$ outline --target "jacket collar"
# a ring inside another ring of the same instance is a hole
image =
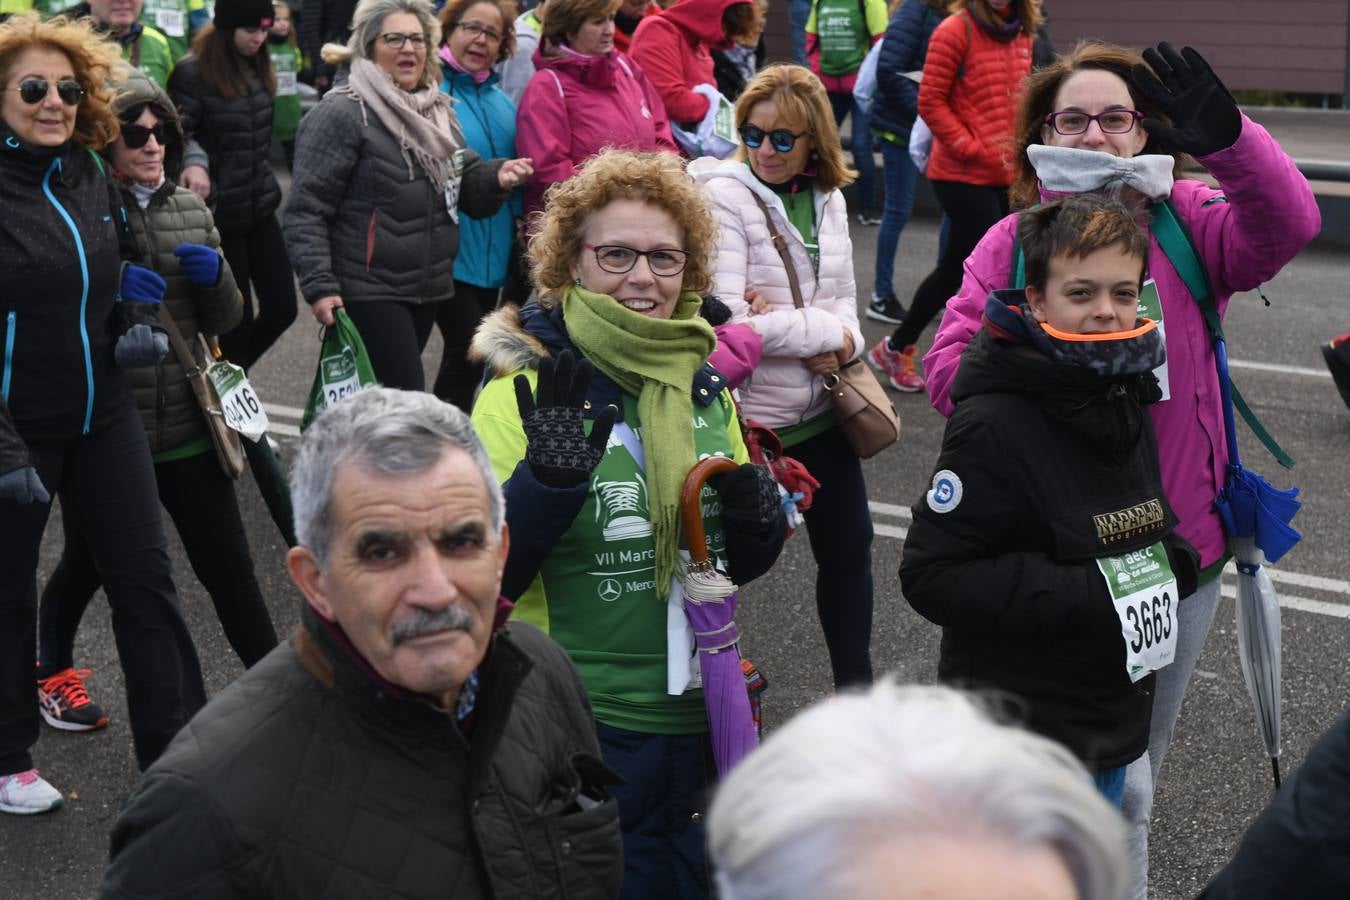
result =
[[[717,177],[729,177],[738,181],[761,199],[770,210],[776,210],[786,225],[787,231],[805,246],[806,241],[790,220],[780,195],[754,175],[747,163],[734,159],[718,160],[709,156],[693,160],[688,167],[689,173],[701,184]],[[813,183],[812,190],[817,228],[823,220],[825,208],[834,192],[826,193]]]

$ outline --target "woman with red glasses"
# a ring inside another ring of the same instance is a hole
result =
[[[184,361],[171,351],[158,366],[129,369],[127,374],[151,450],[158,497],[173,519],[193,570],[210,597],[229,642],[246,668],[261,659],[278,642],[255,572],[232,480],[221,471],[200,405],[187,378],[188,367],[203,360]],[[163,302],[184,341],[195,348],[197,334],[220,335],[235,326],[242,316],[239,288],[219,249],[220,239],[209,210],[197,194],[177,185],[171,176],[180,166],[184,142],[176,111],[166,94],[141,73],[133,71],[117,92],[114,107],[121,123],[121,135],[102,152],[117,184],[141,258],[167,282]],[[69,731],[92,730],[108,720],[87,693],[73,658],[76,633],[85,610],[102,580],[88,543],[69,516],[63,520],[65,542],[62,555],[43,592],[40,605],[38,688],[42,715],[54,727]]]
[[[153,328],[155,304],[163,297],[165,282],[152,271],[122,261],[136,254],[120,199],[97,152],[116,139],[120,128],[105,84],[118,52],[83,23],[45,22],[30,14],[0,24],[0,340],[0,813],[31,814],[58,808],[63,798],[34,768],[31,752],[42,721],[34,701],[35,615],[32,592],[52,495],[60,495],[63,517],[82,533],[105,586],[127,689],[130,723],[139,766],[146,769],[205,700],[201,675],[193,644],[177,607],[147,439],[121,367],[155,365],[169,348],[166,334]],[[118,319],[135,317],[125,333]]]
[[[1226,88],[1197,51],[1186,47],[1180,54],[1166,43],[1141,55],[1113,45],[1087,41],[1029,78],[1017,115],[1012,203],[1021,209],[1065,194],[1111,192],[1135,208],[1149,227],[1151,246],[1140,310],[1164,331],[1167,363],[1157,372],[1165,397],[1148,407],[1157,432],[1165,494],[1180,520],[1177,531],[1200,552],[1202,569],[1197,590],[1178,604],[1179,634],[1174,662],[1158,671],[1148,753],[1128,767],[1123,804],[1139,866],[1135,897],[1146,897],[1148,823],[1154,786],[1176,722],[1187,683],[1206,640],[1220,592],[1220,572],[1227,559],[1226,538],[1213,502],[1224,481],[1227,453],[1213,347],[1199,304],[1187,287],[1153,224],[1166,206],[1178,220],[1206,274],[1218,314],[1223,317],[1232,293],[1250,290],[1274,277],[1320,230],[1320,216],[1309,184],[1265,129],[1242,114]],[[965,262],[963,284],[949,303],[933,346],[924,359],[933,406],[946,415],[952,412],[951,388],[964,349],[980,329],[985,299],[991,291],[1011,286],[1018,216],[1007,216],[986,233]],[[1193,156],[1220,184],[1217,190],[1197,180],[1175,178],[1181,155]]]

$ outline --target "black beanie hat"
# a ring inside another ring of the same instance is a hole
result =
[[[217,0],[213,22],[218,29],[271,27],[275,15],[271,0]]]

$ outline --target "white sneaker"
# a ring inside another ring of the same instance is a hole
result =
[[[56,809],[63,804],[62,794],[40,777],[37,769],[33,768],[22,772],[0,776],[0,812],[23,815],[43,813]]]

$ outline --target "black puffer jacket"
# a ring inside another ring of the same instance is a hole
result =
[[[168,90],[181,115],[182,126],[187,136],[198,141],[209,157],[212,192],[208,200],[221,233],[229,235],[245,233],[276,210],[280,203],[281,192],[270,166],[274,98],[250,72],[251,87],[248,95],[227,100],[205,81],[196,56],[191,54],[176,64],[169,79]]]
[[[1111,769],[1136,759],[1147,746],[1154,675],[1132,684],[1126,673],[1122,627],[1095,559],[1138,551],[1162,540],[1184,596],[1194,591],[1198,567],[1194,550],[1172,530],[1177,522],[1163,491],[1154,430],[1145,405],[1158,395],[1152,374],[1103,377],[1082,366],[1054,362],[1029,345],[994,339],[986,326],[966,349],[952,390],[957,406],[947,425],[933,483],[947,486],[943,494],[930,493],[914,505],[900,572],[903,595],[916,611],[943,627],[938,676],[945,681],[995,688],[1025,700],[1029,727],[1065,744],[1094,769]],[[1146,511],[1132,531],[1102,525],[1099,516],[1139,509]],[[1168,611],[1174,622],[1176,597]]]
[[[930,0],[907,0],[892,13],[877,61],[877,84],[871,121],[872,129],[892,133],[905,142],[918,115],[918,83],[905,76],[907,72],[922,71],[930,36],[947,13],[936,10]]]
[[[220,239],[206,204],[195,194],[166,180],[143,210],[129,186],[121,185],[121,195],[143,263],[163,277],[167,285],[163,301],[184,340],[195,350],[195,334],[219,335],[231,330],[242,318],[241,294],[227,262],[222,257],[218,282],[209,288],[191,284],[173,252],[180,244],[193,243],[219,249]],[[207,435],[203,413],[187,380],[185,367],[172,349],[159,366],[127,371],[153,453],[168,452]],[[181,153],[182,137],[174,107],[166,95],[147,78],[138,74],[121,85],[113,107],[120,114],[146,104],[175,135],[166,148],[166,157],[176,157]],[[173,164],[166,158],[166,168]]]
[[[27,442],[65,439],[98,429],[103,423],[130,410],[130,396],[125,377],[115,364],[112,351],[115,338],[126,327],[122,315],[114,315],[119,293],[121,262],[117,221],[108,178],[88,151],[68,143],[55,150],[29,146],[0,124],[0,394],[9,406],[18,434]]]
[[[285,213],[285,234],[288,253],[298,276],[303,297],[310,303],[327,295],[340,295],[345,303],[366,301],[439,302],[453,297],[453,267],[459,247],[459,229],[447,212],[445,196],[418,166],[405,158],[396,136],[345,86],[330,91],[302,121],[297,136],[293,181]],[[508,195],[497,183],[501,160],[482,161],[474,151],[464,148],[462,178],[457,207],[460,214],[482,219],[495,215]],[[468,147],[456,119],[451,118],[452,135],[459,146]]]
[[[589,900],[617,897],[622,877],[622,857],[616,803],[611,797],[593,806],[578,794],[604,797],[604,785],[617,777],[601,761],[585,690],[564,651],[535,628],[516,622],[495,635],[482,674],[471,737],[467,741],[451,716],[422,700],[398,698],[375,680],[307,606],[297,639],[274,650],[198,713],[143,778],[114,826],[102,897],[263,898],[385,898],[443,900],[562,898]]]

